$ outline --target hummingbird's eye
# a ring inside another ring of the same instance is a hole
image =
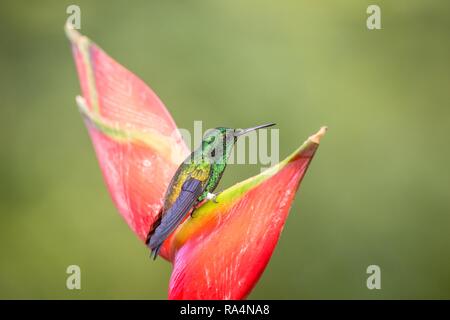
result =
[[[216,149],[213,149],[211,153],[211,157],[215,157],[216,153]]]

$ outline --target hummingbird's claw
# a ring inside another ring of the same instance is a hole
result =
[[[215,203],[218,203],[216,199],[218,194],[210,193],[208,193],[206,197],[207,200],[211,200]]]

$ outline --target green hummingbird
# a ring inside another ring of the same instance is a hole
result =
[[[223,174],[233,147],[239,137],[258,129],[269,127],[275,125],[275,123],[270,123],[245,129],[235,129],[223,127],[218,127],[206,133],[202,140],[201,146],[194,150],[179,167],[173,177],[166,191],[163,206],[156,221],[152,226],[148,234],[146,244],[151,250],[154,260],[157,257],[160,247],[166,239],[184,219],[189,212],[193,212],[204,199],[216,202],[216,196],[213,192],[217,186]]]

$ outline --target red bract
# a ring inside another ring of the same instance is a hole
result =
[[[76,99],[86,120],[86,124],[93,143],[102,172],[110,193],[117,208],[132,230],[144,241],[151,226],[156,219],[161,208],[165,191],[176,169],[189,152],[170,114],[155,93],[140,79],[111,58],[87,38],[69,28],[65,28],[70,41],[80,81],[83,97]],[[163,257],[167,256],[166,248],[162,248],[161,253]]]
[[[157,96],[137,77],[113,60],[88,39],[70,28],[65,28],[70,40],[80,80],[83,97],[78,96],[77,100],[89,131],[107,186],[117,208],[128,224],[141,240],[145,239],[162,206],[165,191],[176,169],[189,152],[181,137],[171,116]],[[173,270],[169,287],[169,299],[241,299],[247,296],[261,275],[271,256],[285,222],[297,189],[325,131],[323,127],[318,133],[312,136],[295,152],[277,165],[222,192],[217,199],[218,203],[208,202],[194,212],[194,216],[186,219],[165,242],[159,254],[173,263]]]
[[[282,162],[266,171],[226,190],[217,197],[218,204],[208,203],[198,209],[195,213],[194,218],[186,220],[179,228],[172,241],[174,267],[170,281],[169,298],[174,299],[241,299],[246,297],[261,275],[271,256],[283,227],[299,184],[318,146],[319,140],[325,132],[325,127],[311,137],[297,150]]]

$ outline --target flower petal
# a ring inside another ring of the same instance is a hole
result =
[[[247,296],[264,270],[272,254],[285,222],[297,189],[318,146],[320,138],[326,132],[324,127],[318,133],[312,136],[297,150],[282,162],[266,171],[226,190],[217,197],[218,204],[208,202],[196,211],[193,218],[186,220],[175,232],[171,241],[171,256],[174,265],[169,287],[169,299],[241,299]]]
[[[157,217],[163,202],[164,193],[176,169],[189,152],[170,114],[156,94],[140,79],[115,61],[87,38],[66,25],[66,32],[72,44],[72,49],[79,77],[83,97],[76,98],[86,123],[109,191],[119,211],[133,231],[144,241],[151,226]],[[164,248],[160,254],[167,256]]]

